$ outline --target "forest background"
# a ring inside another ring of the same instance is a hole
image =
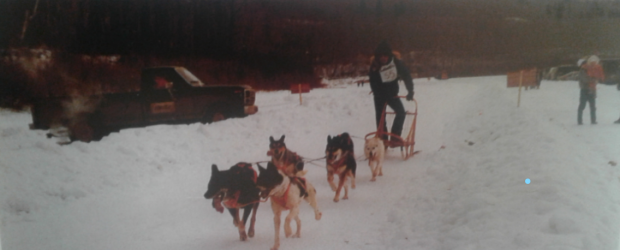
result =
[[[534,67],[541,68],[563,64],[574,64],[579,57],[590,54],[612,57],[619,57],[620,19],[620,1],[539,0],[276,0],[5,0],[0,2],[0,107],[23,108],[39,96],[48,95],[50,88],[63,95],[90,94],[139,90],[140,68],[167,65],[185,66],[207,84],[245,84],[261,90],[287,89],[290,84],[307,83],[319,88],[321,78],[338,78],[366,75],[373,50],[382,39],[388,41],[401,55],[415,77],[436,77],[443,73],[450,77],[460,77],[505,74],[509,71]]]

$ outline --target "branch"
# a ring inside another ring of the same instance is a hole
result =
[[[24,23],[22,28],[22,32],[20,37],[20,41],[21,39],[23,41],[24,38],[26,33],[29,21],[30,20],[31,20],[36,16],[39,0],[37,0],[34,7],[32,15],[29,15],[29,10],[26,10]]]

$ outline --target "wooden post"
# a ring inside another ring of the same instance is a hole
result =
[[[20,40],[24,41],[23,40],[24,38],[29,24],[29,20],[32,20],[35,16],[37,13],[37,11],[39,0],[37,0],[35,4],[34,9],[32,15],[29,14],[29,10],[26,10],[24,23],[22,29],[21,35],[20,36]]]
[[[25,15],[24,21],[21,34],[20,36],[20,40],[23,40],[28,26],[29,18],[30,20],[29,10],[26,10]]]
[[[519,85],[518,98],[518,103],[517,107],[521,106],[520,105],[521,88],[522,88],[523,72],[523,70],[521,70],[520,73]]]
[[[290,85],[290,89],[292,94],[297,94],[295,93],[299,92],[299,98],[300,104],[301,106],[303,101],[302,97],[302,93],[309,93],[310,89],[310,88],[309,84],[294,84],[294,83]]]

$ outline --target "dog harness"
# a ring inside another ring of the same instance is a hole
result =
[[[330,163],[329,166],[334,170],[332,171],[341,172],[340,168],[341,168],[346,160],[349,153],[350,152],[344,152],[339,159]],[[346,167],[345,165],[344,167]]]
[[[236,208],[243,207],[238,204],[238,199],[240,195],[241,191],[236,191],[232,196],[232,197],[225,197],[222,203],[224,206],[225,207],[230,209],[231,208]]]
[[[222,200],[222,204],[227,208],[239,208],[254,203],[259,202],[259,200],[245,204],[239,204],[238,201],[241,194],[241,190],[238,190],[231,195],[225,195],[224,199]],[[234,173],[238,176],[239,176],[245,171],[252,171],[253,175],[252,179],[255,184],[257,180],[257,174],[255,170],[251,167],[251,164],[243,163],[239,163],[234,166],[239,167],[239,169],[236,169]]]
[[[275,189],[270,192],[271,199],[282,207],[287,210],[291,208],[287,206],[288,196],[288,195],[291,185],[294,182],[300,189],[300,196],[303,197],[307,196],[307,194],[305,184],[305,179],[300,177],[292,177],[294,178],[288,177],[290,178],[284,178],[288,180],[288,184],[282,184],[279,186],[282,187],[286,185],[286,189],[285,190],[282,194],[281,196],[275,196],[277,192],[282,190],[282,188],[278,189]]]
[[[249,170],[252,171],[253,175],[253,179],[252,179],[256,184],[257,178],[257,174],[256,170],[254,170],[251,166],[251,164],[245,163],[238,163],[234,166],[240,167],[241,168],[234,172],[235,174],[239,175],[243,172],[241,171],[245,171]]]
[[[287,210],[290,209],[287,205],[288,195],[289,190],[290,190],[291,183],[288,184],[286,190],[281,197],[273,196],[271,197],[273,201],[277,203],[282,207]]]
[[[270,193],[269,195],[273,201],[280,205],[282,207],[286,209],[290,209],[286,206],[288,198],[288,193],[290,189],[291,183],[290,178],[283,178],[283,183],[282,183],[277,187],[279,188],[274,188]],[[286,189],[283,188],[286,186]]]
[[[277,168],[277,169],[282,171],[289,176],[290,176],[298,171],[297,166],[298,163],[302,161],[301,157],[292,151],[286,150],[280,157],[272,156],[272,162]],[[289,173],[290,171],[289,169],[290,165],[293,165],[293,170],[292,168],[293,173]]]

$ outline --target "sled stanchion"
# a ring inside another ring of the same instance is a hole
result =
[[[412,156],[413,156],[414,152],[415,140],[415,133],[417,118],[417,101],[413,100],[415,104],[416,108],[414,112],[414,113],[407,112],[407,114],[415,116],[414,117],[414,118],[408,134],[406,138],[405,143],[404,153],[403,157],[405,160]],[[403,152],[400,153],[403,154]]]
[[[395,112],[386,112],[387,105],[384,105],[382,116],[380,120],[379,125],[377,131],[369,133],[365,136],[365,140],[372,136],[377,137],[390,137],[390,140],[384,140],[384,144],[388,147],[401,147],[401,155],[405,161],[406,160],[418,152],[414,151],[415,141],[415,132],[418,112],[417,111],[418,107],[417,101],[413,99],[415,106],[414,112],[407,111],[405,115],[413,115],[413,120],[410,129],[407,134],[404,138],[400,136],[383,130],[386,125],[386,114],[395,114]],[[395,98],[407,98],[404,96],[398,96]]]
[[[298,84],[298,88],[299,94],[300,105],[302,105],[302,95],[301,84]]]
[[[521,70],[520,73],[519,85],[518,98],[518,102],[517,107],[520,107],[520,99],[522,86],[523,78],[523,70]]]

